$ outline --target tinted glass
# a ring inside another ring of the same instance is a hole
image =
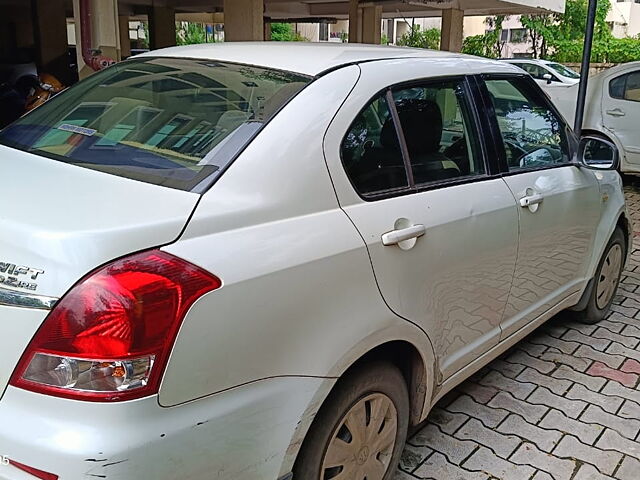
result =
[[[211,182],[269,119],[311,80],[307,77],[251,66],[210,61],[168,58],[132,59],[93,75],[19,120],[0,132],[0,143],[68,163],[150,183],[186,190],[193,190]]]
[[[555,63],[551,63],[546,65],[562,75],[568,78],[575,79],[579,79],[580,75],[576,72],[565,66],[561,64]]]
[[[532,64],[524,64],[522,68],[530,74],[534,78],[538,80],[547,80],[543,77],[546,75],[550,75],[552,81],[558,81],[557,77],[550,72],[546,69],[538,65]]]
[[[570,162],[570,152],[565,124],[549,107],[541,95],[534,90],[529,88],[527,84],[517,79],[509,80],[490,80],[486,82],[495,110],[499,126],[504,142],[508,165],[510,170],[515,170],[546,167]]]
[[[635,72],[628,75],[627,78],[625,92],[625,99],[632,101],[640,102],[640,72]]]
[[[440,84],[432,84],[393,91],[393,96],[405,139],[416,185],[473,175],[485,173],[484,163],[474,154],[476,150],[476,137],[470,128],[471,122],[466,107],[463,84],[458,82],[449,82]]]
[[[355,189],[361,194],[365,196],[408,186],[407,175],[394,123],[384,93],[376,98],[356,117],[342,143],[341,154],[344,167]]]
[[[609,86],[609,95],[613,98],[620,99],[624,99],[625,91],[625,86],[627,75],[623,75],[614,79],[610,81]]]

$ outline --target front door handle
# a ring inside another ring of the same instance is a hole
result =
[[[618,108],[614,109],[605,111],[608,115],[616,117],[622,117],[626,115],[626,113],[620,109]]]
[[[419,224],[406,228],[399,229],[388,232],[382,235],[382,241],[383,245],[387,246],[399,244],[401,242],[412,239],[417,238],[425,234],[426,230],[424,225]]]
[[[520,206],[524,208],[532,206],[537,205],[543,202],[544,197],[540,194],[531,194],[533,195],[528,195],[521,198],[519,202],[520,202]]]

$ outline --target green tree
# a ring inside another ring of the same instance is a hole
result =
[[[292,24],[288,23],[271,23],[271,39],[274,41],[308,41],[305,37],[301,36],[298,32],[295,31]]]
[[[561,62],[580,62],[582,58],[588,6],[588,0],[568,0],[566,4],[566,10],[564,14],[533,15],[526,15],[521,18],[522,23],[528,31],[529,36],[532,42],[532,52],[535,58],[549,58]],[[591,61],[596,62],[608,62],[617,63],[640,60],[640,39],[627,38],[621,39],[614,38],[606,21],[607,14],[611,8],[611,0],[599,0],[597,10]]]
[[[549,14],[535,14],[531,15],[522,15],[521,22],[523,26],[527,31],[527,38],[531,41],[533,58],[547,58],[549,51],[549,40],[552,36],[556,21],[553,15]]]
[[[488,17],[486,22],[489,29],[485,34],[467,37],[463,40],[462,52],[467,54],[492,58],[498,58],[502,57],[505,42],[502,41],[502,36],[503,24],[507,17],[505,16]]]
[[[440,45],[441,31],[437,28],[431,28],[422,30],[419,25],[411,24],[409,32],[406,33],[398,40],[397,44],[401,46],[432,49],[438,49]]]
[[[186,45],[206,43],[210,40],[207,37],[205,24],[186,22],[178,22],[176,26],[176,39],[177,45]],[[214,41],[212,36],[212,41]]]

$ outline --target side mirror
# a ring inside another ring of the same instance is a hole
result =
[[[579,162],[588,168],[598,170],[617,170],[619,165],[619,152],[616,146],[611,142],[602,138],[593,136],[586,136],[581,139],[579,149]]]
[[[553,76],[551,74],[547,73],[548,74],[544,74],[542,78],[545,80],[546,80],[547,84],[551,84],[553,79]]]

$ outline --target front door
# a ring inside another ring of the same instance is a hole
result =
[[[589,253],[600,214],[600,197],[598,184],[592,171],[579,168],[572,163],[574,146],[572,135],[562,119],[530,80],[523,78],[488,78],[486,82],[489,98],[495,112],[497,136],[504,147],[503,168],[507,171],[503,178],[512,193],[519,212],[519,250],[513,285],[502,326],[502,336],[506,338],[582,287],[584,283]]]
[[[501,179],[488,177],[477,131],[477,125],[468,102],[469,88],[463,78],[433,82],[421,82],[400,88],[391,88],[375,96],[352,122],[341,144],[342,168],[362,199],[353,202],[340,198],[342,207],[360,232],[367,245],[380,291],[391,310],[400,316],[420,326],[431,338],[443,377],[447,378],[499,342],[500,324],[510,288],[516,258],[517,240],[517,212],[510,191]]]
[[[638,130],[640,123],[640,70],[622,75],[609,81],[608,88],[604,89],[603,94],[602,113],[604,126],[618,138],[624,151],[624,155],[627,162],[636,165],[640,165],[640,137]]]

